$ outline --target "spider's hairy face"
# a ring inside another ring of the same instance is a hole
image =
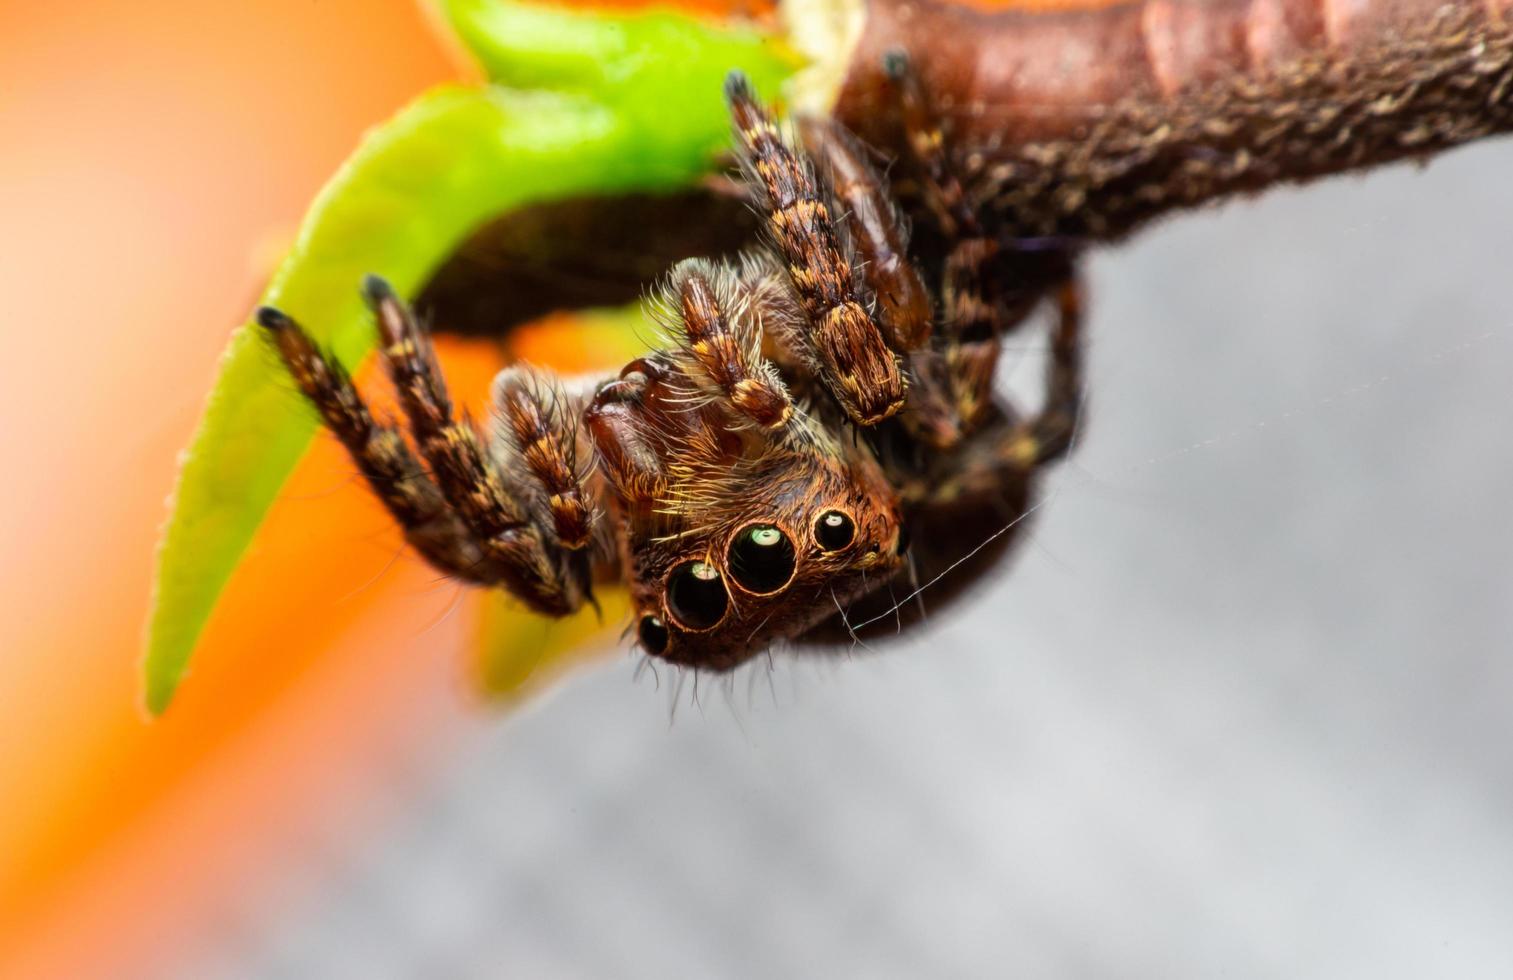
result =
[[[865,446],[842,444],[801,406],[792,405],[777,432],[752,424],[725,402],[699,399],[697,383],[673,357],[649,357],[629,365],[618,379],[602,386],[585,417],[618,500],[623,573],[633,601],[637,641],[646,652],[675,663],[718,670],[731,669],[767,648],[775,639],[796,636],[887,581],[900,569],[906,540],[897,493]]]
[[[629,581],[636,611],[637,639],[647,652],[672,662],[721,670],[734,667],[766,648],[776,638],[798,635],[868,592],[887,583],[901,564],[902,524],[893,493],[871,467],[853,468],[820,458],[795,455],[761,464],[744,479],[745,500],[689,514],[689,523],[702,522],[701,534],[649,536],[629,541]]]

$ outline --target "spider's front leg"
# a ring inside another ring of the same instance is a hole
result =
[[[863,301],[848,250],[843,249],[831,211],[808,159],[790,148],[779,135],[772,118],[756,99],[743,75],[732,73],[725,87],[744,170],[766,214],[769,239],[784,263],[804,320],[803,328],[780,338],[827,387],[854,423],[871,427],[896,413],[904,406],[907,384],[901,362]]]
[[[678,351],[681,370],[708,398],[727,401],[735,416],[768,431],[781,432],[793,418],[794,409],[790,395],[775,366],[762,355],[762,333],[754,324],[754,306],[760,302],[750,284],[742,281],[731,267],[691,258],[675,267],[651,309],[666,331],[672,349]]]
[[[488,453],[470,423],[454,419],[452,405],[427,336],[385,282],[370,276],[362,291],[378,322],[383,357],[420,453],[431,470],[428,475],[394,429],[375,425],[361,398],[338,367],[321,355],[304,331],[277,310],[260,310],[259,320],[274,336],[280,353],[306,396],[312,401],[421,553],[442,571],[476,582],[502,585],[536,611],[556,617],[569,614],[591,599],[587,549],[593,514],[582,480],[581,454],[571,426],[565,424],[562,396],[539,378],[523,373],[505,373],[495,388],[503,420],[499,454]],[[432,544],[432,525],[444,529],[443,547]]]
[[[876,300],[876,318],[893,350],[908,352],[923,348],[931,337],[934,314],[932,298],[909,254],[909,229],[881,173],[868,161],[866,148],[843,126],[827,117],[807,116],[799,119],[800,136],[809,154],[820,164],[828,185],[842,209],[850,243],[860,263],[863,277]]]
[[[364,478],[401,527],[409,544],[435,567],[448,574],[474,583],[489,584],[498,580],[498,569],[439,491],[396,427],[377,422],[341,366],[323,354],[301,327],[280,311],[266,306],[257,312],[258,323],[266,330],[300,390],[317,409],[327,427],[345,447]]]
[[[922,91],[904,63],[897,67],[900,105],[916,166],[922,171],[925,196],[943,238],[952,243],[938,271],[943,303],[942,324],[933,330],[934,306],[919,270],[909,256],[909,228],[881,173],[868,161],[867,152],[846,129],[832,120],[810,116],[800,121],[803,139],[843,212],[846,242],[858,260],[860,278],[867,294],[876,299],[875,316],[892,348],[906,356],[910,375],[907,406],[900,417],[912,437],[938,451],[950,451],[986,420],[992,403],[994,375],[1002,345],[1001,336],[1029,312],[1025,298],[1003,288],[1001,251],[979,222],[946,155],[943,134],[929,118]]]
[[[808,116],[800,121],[801,136],[811,156],[818,161],[845,216],[844,227],[860,265],[861,278],[876,301],[875,317],[892,348],[908,356],[910,376],[906,405],[899,417],[912,436],[938,450],[950,449],[962,438],[961,416],[953,391],[953,376],[945,359],[931,349],[934,315],[933,299],[909,254],[909,229],[881,173],[867,160],[866,151],[849,131],[831,119]]]
[[[589,596],[590,567],[582,551],[588,542],[587,494],[582,485],[575,437],[553,418],[561,396],[544,397],[524,376],[496,391],[506,423],[505,432],[528,473],[510,472],[483,449],[476,430],[467,420],[455,421],[450,400],[430,343],[414,317],[383,280],[371,276],[364,282],[364,296],[377,318],[384,359],[416,441],[445,497],[500,569],[501,582],[536,611],[561,617],[578,609]],[[532,483],[545,491],[548,514],[532,514],[523,497]]]

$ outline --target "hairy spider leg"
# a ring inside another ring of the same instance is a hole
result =
[[[845,209],[845,226],[861,264],[862,277],[876,299],[877,318],[893,348],[905,354],[909,372],[907,403],[899,418],[912,437],[937,450],[948,450],[959,443],[963,435],[962,413],[957,403],[956,378],[961,372],[930,345],[935,311],[933,300],[913,260],[908,256],[909,234],[907,222],[895,203],[884,178],[868,160],[866,150],[847,129],[832,120],[808,116],[800,121],[800,133],[810,154],[819,163],[838,202]]]
[[[761,203],[772,244],[781,257],[810,327],[800,341],[807,345],[823,381],[854,423],[871,427],[896,413],[904,406],[907,384],[901,365],[859,295],[850,255],[843,252],[828,202],[821,191],[807,156],[794,151],[782,140],[769,114],[757,101],[745,76],[735,71],[727,79],[725,89],[744,170]]]
[[[810,156],[820,165],[830,189],[844,213],[849,240],[861,264],[861,274],[876,300],[876,318],[890,345],[902,354],[925,347],[932,332],[934,310],[931,296],[909,254],[909,230],[905,218],[895,204],[884,177],[867,158],[867,151],[853,135],[834,120],[809,115],[799,120],[799,133]]]
[[[313,404],[327,426],[347,450],[362,475],[402,529],[408,542],[429,562],[443,572],[480,585],[499,582],[499,569],[480,547],[469,530],[427,474],[397,428],[377,422],[340,364],[323,354],[299,325],[279,310],[265,306],[257,311],[257,321],[267,332],[303,395]]]
[[[492,458],[484,450],[471,423],[454,421],[450,399],[429,341],[411,313],[382,279],[370,275],[363,283],[363,295],[377,319],[383,357],[416,442],[444,496],[471,531],[483,552],[498,564],[503,585],[532,608],[547,615],[562,616],[577,610],[588,597],[587,569],[582,561],[568,561],[552,530],[535,522],[509,491]]]
[[[493,384],[493,402],[499,422],[498,452],[506,458],[505,475],[515,477],[519,496],[536,495],[537,524],[551,528],[560,547],[575,552],[589,547],[597,514],[585,484],[586,460],[579,444],[576,405],[570,401],[554,378],[518,364],[500,373]]]
[[[682,355],[679,359],[683,373],[711,398],[726,402],[738,418],[748,419],[762,430],[781,431],[792,421],[795,406],[775,366],[762,355],[762,333],[755,295],[730,267],[696,259],[681,262],[670,275],[653,310]]]

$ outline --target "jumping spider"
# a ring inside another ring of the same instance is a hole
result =
[[[493,382],[493,431],[487,441],[454,411],[424,328],[382,280],[369,276],[362,291],[377,320],[382,356],[408,421],[414,449],[396,426],[375,419],[346,375],[289,317],[269,307],[257,314],[294,378],[422,556],[448,576],[505,589],[538,613],[562,617],[593,601],[593,584],[620,579],[629,585],[639,646],[666,661],[723,672],[782,640],[831,640],[863,619],[895,630],[923,614],[892,599],[891,581],[908,565],[916,583],[972,558],[974,571],[997,559],[1008,539],[982,549],[986,535],[1025,512],[1032,475],[1069,449],[1081,400],[1078,293],[1068,258],[1058,278],[1045,406],[1024,419],[993,394],[994,373],[1005,332],[1024,317],[1024,298],[996,265],[999,241],[966,201],[917,81],[900,60],[891,72],[926,233],[940,245],[911,252],[909,227],[866,149],[836,122],[809,117],[798,124],[802,149],[787,144],[742,75],[733,72],[725,87],[744,179],[766,231],[763,243],[734,263],[690,259],[674,267],[651,306],[669,341],[609,378],[575,384],[526,366],[509,367]]]

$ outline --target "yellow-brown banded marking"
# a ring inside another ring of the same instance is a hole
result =
[[[266,307],[258,310],[257,321],[269,333],[280,355],[305,397],[316,407],[328,428],[343,444],[367,482],[406,533],[407,540],[430,562],[465,580],[481,583],[497,581],[497,570],[474,545],[467,532],[396,428],[376,422],[341,365],[325,357],[299,325],[276,309]]]
[[[733,72],[726,81],[726,93],[746,169],[762,192],[771,239],[786,263],[800,303],[813,328],[809,340],[831,391],[855,423],[873,425],[901,410],[905,401],[906,383],[900,364],[857,296],[853,270],[842,254],[828,208],[821,197],[810,167],[782,141],[774,125],[754,96],[744,76]]]
[[[749,348],[732,328],[710,282],[699,271],[689,271],[683,276],[679,292],[680,312],[688,350],[698,365],[739,411],[763,427],[773,429],[783,427],[791,417],[792,408],[788,395],[779,382],[754,359],[760,359],[760,351]]]
[[[324,422],[350,452],[361,471],[388,505],[404,521],[427,519],[443,506],[433,487],[430,499],[412,478],[423,475],[420,465],[397,432],[377,424],[344,370],[321,354],[301,328],[277,310],[265,308],[258,312],[259,323],[268,331],[298,387],[319,412]]]
[[[526,468],[545,492],[556,536],[562,545],[569,550],[580,550],[590,543],[593,514],[582,487],[582,475],[578,472],[576,446],[571,444],[573,433],[563,431],[550,406],[543,401],[538,387],[528,375],[518,374],[495,388],[497,407]]]
[[[853,300],[829,308],[816,327],[819,351],[828,371],[830,384],[853,421],[865,426],[874,425],[895,414],[904,406],[907,392],[906,383],[896,356],[883,345],[875,324],[859,304]]]
[[[878,301],[879,321],[892,348],[903,353],[923,347],[931,335],[932,303],[928,292],[908,254],[908,230],[892,202],[884,179],[866,159],[865,152],[845,130],[832,121],[811,117],[801,120],[801,133],[809,153],[827,167],[834,193],[845,214],[854,247],[863,264],[863,275]]]
[[[429,342],[410,312],[384,281],[371,275],[364,281],[362,293],[377,320],[384,359],[416,441],[441,492],[496,570],[496,579],[535,610],[558,617],[578,609],[589,595],[586,567],[573,568],[559,560],[560,552],[547,540],[545,532],[530,521],[524,508],[512,497],[469,421],[454,421],[450,399]]]
[[[410,313],[382,280],[370,276],[364,283],[363,294],[377,320],[384,359],[417,443],[444,495],[480,539],[492,548],[501,536],[525,526],[525,516],[510,498],[493,470],[470,423],[454,421],[450,399],[428,343],[417,328]]]
[[[985,270],[998,254],[998,245],[990,239],[981,237],[960,240],[946,258],[943,274],[944,310],[942,333],[952,341],[970,342],[988,340],[1000,336],[1004,328],[1003,310],[990,291]]]

